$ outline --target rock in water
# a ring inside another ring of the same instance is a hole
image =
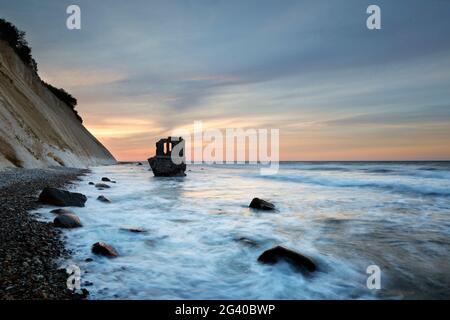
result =
[[[110,186],[104,183],[99,183],[95,184],[95,187],[100,189],[109,188],[110,188]]]
[[[111,203],[111,200],[108,198],[102,195],[98,196],[97,200],[105,203]]]
[[[186,165],[185,161],[184,152],[184,148],[185,142],[181,137],[177,138],[171,137],[166,138],[168,139],[160,139],[156,144],[156,155],[148,159],[149,164],[155,176],[159,177],[160,176],[166,177],[175,176],[185,176]],[[175,153],[171,154],[173,150]],[[176,160],[175,162],[172,160]]]
[[[105,256],[111,258],[119,257],[118,256],[118,254],[116,250],[111,246],[103,242],[96,242],[92,247],[92,252],[95,254]]]
[[[51,213],[59,215],[66,214],[70,214],[75,215],[75,213],[73,211],[68,209],[61,208],[59,209],[55,209],[50,211],[50,213]]]
[[[269,202],[262,199],[257,198],[253,198],[249,206],[251,208],[262,210],[267,210],[267,211],[271,210],[275,210],[275,205]]]
[[[65,228],[75,228],[82,227],[81,221],[80,220],[76,215],[72,214],[61,214],[54,219],[54,224],[56,227]]]
[[[137,233],[143,233],[147,231],[144,228],[132,226],[123,226],[119,229],[126,231]]]
[[[309,258],[301,254],[289,249],[285,248],[281,246],[277,246],[264,252],[259,256],[258,261],[262,263],[271,264],[277,263],[280,260],[284,260],[290,263],[296,267],[300,269],[306,269],[310,272],[314,272],[317,268],[315,263]]]
[[[44,188],[39,197],[39,202],[46,204],[64,207],[69,206],[84,207],[85,202],[87,201],[87,197],[85,195],[78,193],[74,193],[67,191],[54,188]]]
[[[94,182],[89,182],[88,185],[95,185]]]
[[[101,181],[106,182],[111,182],[111,180],[110,179],[106,177],[102,177]]]

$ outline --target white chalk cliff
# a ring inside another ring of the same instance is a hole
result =
[[[50,92],[35,73],[27,67],[6,42],[0,41],[0,168],[10,167],[41,168],[55,166],[61,166],[81,168],[97,165],[114,164],[116,161],[109,151],[86,129],[67,105]]]

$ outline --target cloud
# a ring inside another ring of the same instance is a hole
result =
[[[439,106],[423,107],[418,109],[398,112],[394,111],[390,112],[364,114],[336,119],[319,122],[321,124],[327,126],[381,126],[406,127],[430,124],[450,123],[450,105],[446,105],[444,106]]]
[[[90,87],[110,84],[123,81],[127,78],[125,75],[113,70],[77,69],[58,68],[58,69],[43,70],[39,72],[41,78],[45,81],[56,86],[67,88]]]
[[[146,135],[150,137],[157,132],[161,130],[155,122],[149,119],[127,118],[117,118],[112,117],[99,120],[95,121],[90,121],[86,125],[90,132],[96,136],[102,139],[116,138],[125,139],[138,135]]]

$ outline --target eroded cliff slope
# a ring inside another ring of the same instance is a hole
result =
[[[0,168],[9,167],[39,168],[54,166],[62,166],[82,168],[94,165],[111,164],[116,162],[111,154],[82,124],[71,109],[48,90],[34,72],[27,66],[20,59],[7,43],[0,40]]]

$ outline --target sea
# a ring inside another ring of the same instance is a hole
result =
[[[91,299],[437,299],[450,298],[450,162],[281,162],[277,175],[262,175],[259,167],[254,165],[188,165],[185,177],[155,177],[147,164],[127,163],[93,168],[69,189],[88,196],[85,208],[71,208],[81,219],[84,227],[62,231],[67,247],[72,253],[71,258],[60,262],[62,266],[75,265],[81,269],[81,285],[89,290]],[[257,259],[262,252],[279,244],[311,258],[319,266],[315,273],[302,272],[283,261],[273,265],[260,264]],[[118,258],[110,259],[92,254],[91,246],[100,240],[111,245],[120,253]],[[276,205],[276,211],[258,211],[248,207],[254,196],[264,199]],[[115,181],[109,189],[99,190],[87,183],[100,181],[103,176]],[[53,221],[52,207],[46,206],[37,210],[42,220]],[[147,232],[136,233],[124,230],[127,225],[142,228]],[[95,199],[101,194],[113,201],[105,204]],[[378,286],[373,286],[373,269],[376,273]]]

